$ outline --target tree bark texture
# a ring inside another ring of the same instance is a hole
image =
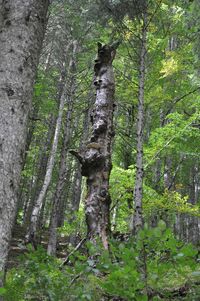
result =
[[[49,1],[45,0],[38,1],[36,0],[1,0],[0,3],[0,117],[0,207],[0,271],[4,271],[7,255],[12,226],[15,216],[17,204],[17,193],[19,186],[20,176],[23,160],[26,138],[28,115],[30,109],[34,79],[39,56],[39,52],[41,48],[46,25],[46,17]]]
[[[94,84],[96,88],[96,99],[91,117],[92,123],[92,134],[90,140],[81,152],[71,151],[79,160],[81,164],[81,171],[82,175],[87,177],[87,196],[85,202],[85,210],[88,233],[88,237],[95,243],[97,237],[101,238],[104,248],[108,250],[108,238],[110,225],[109,212],[110,205],[109,184],[109,178],[112,166],[111,159],[111,152],[112,142],[114,134],[113,127],[114,96],[115,87],[112,63],[116,53],[116,49],[119,44],[107,45],[102,46],[102,44],[98,43],[98,55],[95,61],[94,69],[95,75]]]
[[[146,46],[147,24],[147,18],[146,13],[144,13],[143,26],[142,30],[141,45],[140,61],[139,78],[138,104],[137,127],[137,141],[136,170],[135,185],[134,192],[134,206],[135,210],[134,211],[132,227],[133,227],[133,233],[137,233],[139,229],[143,226],[142,206],[143,188],[143,152],[144,120],[144,96],[145,74],[145,62],[147,53]]]

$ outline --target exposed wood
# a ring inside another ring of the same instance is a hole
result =
[[[109,178],[112,166],[111,160],[112,142],[114,134],[113,127],[114,98],[115,84],[112,63],[116,53],[116,49],[118,46],[118,42],[112,45],[103,45],[98,42],[98,53],[96,61],[95,59],[94,71],[95,75],[94,82],[96,89],[96,100],[91,118],[92,122],[92,134],[90,140],[82,151],[70,151],[81,162],[81,171],[82,175],[87,177],[87,196],[85,202],[85,206],[86,220],[88,232],[88,237],[95,243],[97,237],[99,236],[105,249],[108,249],[108,239],[110,228],[109,207],[110,209]]]

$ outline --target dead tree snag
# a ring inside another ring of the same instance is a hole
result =
[[[98,53],[94,68],[94,85],[96,89],[96,99],[91,119],[92,123],[92,132],[90,140],[82,151],[71,151],[71,153],[77,157],[81,164],[82,175],[87,177],[87,196],[85,202],[85,207],[86,219],[88,231],[88,235],[91,241],[95,241],[97,237],[101,238],[104,248],[108,250],[108,239],[110,223],[109,214],[110,201],[109,188],[109,178],[112,166],[111,159],[112,142],[114,134],[113,127],[114,97],[115,87],[112,63],[119,43],[117,43],[110,45],[103,45],[98,42]]]

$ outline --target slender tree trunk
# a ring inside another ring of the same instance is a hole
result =
[[[0,117],[0,207],[0,272],[2,276],[4,270],[7,256],[12,226],[15,216],[17,204],[17,192],[19,188],[19,184],[25,146],[26,138],[28,115],[30,109],[34,79],[39,56],[39,52],[41,48],[46,24],[46,17],[49,0],[17,0],[13,1],[9,0],[7,1],[0,1]]]
[[[124,169],[128,169],[131,164],[133,163],[132,159],[132,151],[133,143],[132,139],[133,133],[134,115],[135,114],[134,105],[132,105],[127,109],[126,116],[126,127],[125,125],[126,133],[126,141],[124,144],[123,149],[123,153]],[[128,140],[128,144],[127,142]]]
[[[28,232],[26,236],[26,241],[31,242],[35,245],[36,245],[35,237],[37,228],[38,221],[45,196],[51,180],[54,165],[57,148],[58,144],[58,140],[60,132],[62,122],[62,118],[64,106],[66,101],[66,97],[65,93],[66,89],[66,84],[64,85],[62,96],[61,94],[59,109],[53,141],[51,151],[48,162],[45,176],[43,185],[38,197],[34,205],[33,211],[32,212],[30,226]]]
[[[53,199],[53,203],[49,231],[49,236],[48,249],[47,251],[49,255],[55,255],[56,250],[57,238],[57,228],[59,212],[61,208],[61,202],[63,190],[66,180],[66,176],[68,171],[67,168],[67,152],[69,145],[69,140],[71,135],[70,131],[71,125],[71,121],[72,107],[70,103],[71,109],[69,106],[66,119],[64,138],[64,139],[61,152],[61,156],[60,163],[58,180],[55,192]]]
[[[72,189],[70,201],[67,208],[67,221],[70,223],[75,221],[77,217],[77,213],[79,209],[81,199],[82,187],[82,182],[81,165],[79,161],[78,160],[75,166],[75,170],[73,178]],[[90,117],[90,111],[91,103],[89,103],[89,107],[86,109],[85,113],[85,117],[83,123],[82,135],[79,147],[79,149],[81,149],[85,146],[86,142],[86,140],[88,140],[89,129]],[[77,232],[75,232],[69,236],[69,242],[73,245],[75,245],[77,240]]]
[[[31,190],[24,205],[24,211],[23,222],[26,228],[29,226],[32,212],[33,210],[34,205],[38,197],[44,181],[49,155],[49,151],[51,148],[52,139],[54,135],[56,121],[56,117],[53,115],[51,115],[48,122],[49,127],[48,130],[47,137],[41,143],[40,153],[39,153],[35,169],[36,169],[35,177],[36,179],[32,185]],[[36,141],[35,143],[40,143]]]
[[[74,162],[72,160],[68,160],[69,158],[67,155],[67,168],[66,177],[67,181],[65,181],[62,194],[61,195],[60,206],[58,209],[58,216],[57,227],[62,227],[64,224],[65,219],[66,221],[66,215],[65,215],[67,207],[69,200],[71,197],[71,192],[72,174],[72,166]]]
[[[49,230],[49,239],[47,253],[50,255],[55,255],[56,251],[57,239],[57,235],[58,219],[60,214],[59,209],[61,209],[61,204],[62,196],[64,185],[66,181],[67,169],[67,154],[69,146],[69,142],[71,137],[71,119],[74,101],[73,97],[74,97],[76,86],[75,74],[76,70],[76,56],[78,47],[77,40],[72,43],[73,48],[72,51],[72,57],[69,64],[70,76],[69,80],[68,80],[70,84],[69,88],[68,103],[68,111],[66,117],[64,132],[64,139],[61,152],[61,156],[60,163],[58,180],[54,196],[52,210],[50,225]]]
[[[114,100],[114,92],[115,88],[112,62],[115,56],[116,50],[118,43],[111,45],[102,45],[98,42],[98,57],[95,61],[94,72],[95,70],[95,77],[94,84],[96,88],[96,99],[92,116],[92,135],[89,142],[81,152],[71,151],[80,161],[82,168],[82,175],[87,177],[87,195],[85,205],[86,220],[88,231],[88,235],[91,241],[95,242],[98,236],[101,238],[104,248],[108,250],[108,237],[110,229],[109,208],[110,208],[109,179],[112,166],[111,159],[111,151],[113,136],[113,122]]]
[[[135,207],[132,224],[133,233],[137,233],[139,229],[143,226],[142,206],[143,188],[143,144],[144,128],[143,130],[144,124],[144,96],[145,74],[145,62],[147,53],[146,46],[147,24],[147,17],[145,12],[144,15],[142,32],[141,43],[142,43],[141,48],[140,60],[139,81],[138,105],[137,126],[137,144],[136,167],[136,175],[135,179],[134,198],[134,207]]]
[[[171,181],[168,187],[168,190],[173,190],[171,189],[175,190],[175,186],[176,178],[178,173],[185,158],[185,157],[181,155],[180,157],[180,161],[178,162],[175,170],[174,173],[171,178]]]
[[[169,190],[170,185],[172,181],[172,161],[170,157],[168,155],[165,159],[164,172],[164,188],[168,190]]]
[[[72,211],[75,212],[79,209],[80,200],[81,196],[81,188],[82,180],[81,167],[80,162],[77,162],[76,172],[75,172],[73,185],[72,198]],[[85,145],[87,138],[88,140],[89,128],[90,113],[90,108],[87,108],[86,112],[85,113],[85,118],[84,118],[82,134],[81,140],[79,148],[80,150]],[[90,96],[89,97],[90,99]]]

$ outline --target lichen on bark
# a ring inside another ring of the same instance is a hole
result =
[[[97,237],[100,237],[105,249],[108,249],[108,239],[110,228],[110,222],[109,213],[110,205],[109,182],[109,178],[112,166],[111,160],[112,148],[112,142],[114,134],[113,127],[113,114],[115,105],[114,100],[115,84],[112,63],[114,59],[119,42],[117,42],[111,45],[103,45],[98,42],[98,52],[94,67],[94,85],[96,89],[96,98],[91,118],[92,126],[92,133],[89,141],[81,151],[71,151],[71,153],[77,157],[81,164],[81,169],[82,175],[87,177],[87,194],[85,202],[85,208],[86,220],[88,232],[88,236],[91,241],[95,242]]]
[[[11,234],[12,226],[15,218],[15,214],[17,206],[17,196],[20,179],[20,175],[23,163],[26,138],[27,131],[28,115],[31,105],[33,85],[41,47],[46,25],[46,18],[49,1],[45,0],[38,1],[34,0],[17,0],[13,1],[9,0],[7,1],[0,1],[0,117],[0,212],[0,287],[2,284],[2,276],[5,268]]]

